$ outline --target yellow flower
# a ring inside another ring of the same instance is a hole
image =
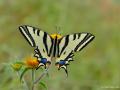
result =
[[[57,39],[59,39],[63,37],[59,34],[55,34],[57,33],[49,35],[54,39],[57,37]]]
[[[13,65],[12,63],[12,67],[15,71],[19,71],[21,69],[22,65],[22,63],[14,63]]]
[[[34,69],[38,67],[39,63],[40,62],[36,59],[38,58],[32,57],[27,57],[25,61],[25,66],[26,64],[27,68]]]

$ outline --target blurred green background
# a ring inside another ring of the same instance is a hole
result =
[[[50,34],[58,32],[55,27],[60,27],[60,31],[62,35],[73,33],[82,32],[88,32],[92,33],[97,37],[87,47],[80,52],[76,53],[74,58],[74,62],[71,62],[68,68],[69,73],[69,77],[66,78],[63,70],[59,71],[59,73],[54,65],[50,70],[50,77],[45,79],[45,83],[47,84],[48,90],[110,90],[120,90],[120,52],[120,0],[0,0],[0,90],[24,90],[21,85],[18,78],[17,74],[8,67],[7,67],[5,63],[11,63],[17,59],[22,58],[33,53],[33,50],[25,40],[18,30],[18,26],[23,25],[29,25],[40,28],[49,33]],[[40,88],[37,90],[45,90]]]

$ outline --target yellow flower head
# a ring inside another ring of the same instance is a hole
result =
[[[12,68],[16,71],[19,71],[21,68],[23,64],[21,63],[16,63],[12,64]]]
[[[38,58],[32,57],[27,57],[25,61],[25,66],[26,64],[27,68],[34,69],[38,67],[39,63],[40,62],[36,59]]]
[[[57,37],[57,39],[59,39],[63,37],[59,34],[55,34],[57,33],[49,35],[54,39]]]

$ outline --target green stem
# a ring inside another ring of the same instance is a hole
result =
[[[32,69],[32,90],[34,90],[34,85],[35,75],[35,71],[36,70]]]
[[[35,84],[37,84],[44,76],[45,75],[47,74],[49,69],[48,68],[46,69],[45,70],[40,76],[41,77],[37,77],[39,78],[35,80],[34,83]]]
[[[23,77],[22,79],[23,85],[25,86],[25,90],[29,90],[28,84],[27,83]],[[20,77],[20,73],[18,72],[17,72],[19,77]]]

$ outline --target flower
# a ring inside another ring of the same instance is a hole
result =
[[[19,71],[21,68],[23,64],[21,63],[15,62],[17,63],[12,64],[12,68],[16,71]]]
[[[27,57],[25,60],[25,64],[27,68],[34,69],[38,67],[39,63],[40,62],[36,59],[38,58],[32,57]]]

